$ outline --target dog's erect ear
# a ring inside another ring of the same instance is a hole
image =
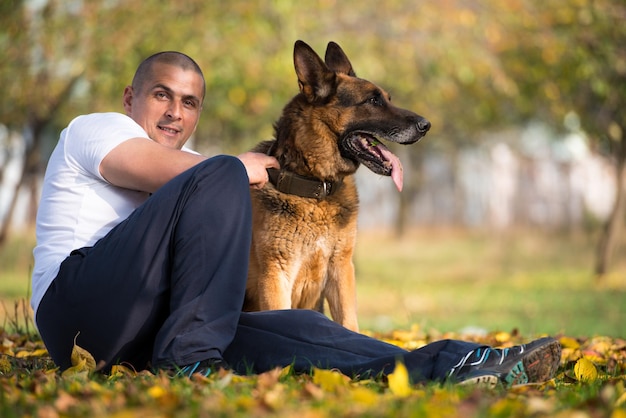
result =
[[[326,65],[310,46],[299,40],[295,42],[294,51],[294,65],[298,80],[300,90],[307,98],[311,102],[318,100],[324,100],[334,91],[335,85],[335,74]]]
[[[330,70],[341,73],[351,76],[356,76],[351,63],[346,55],[339,45],[334,42],[329,42],[327,48],[325,56],[325,61]]]

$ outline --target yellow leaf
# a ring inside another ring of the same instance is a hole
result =
[[[402,362],[398,361],[394,370],[391,374],[388,375],[388,382],[390,390],[395,396],[405,397],[411,394],[411,389],[410,385],[408,372],[405,365]]]
[[[409,341],[414,338],[414,333],[410,331],[402,330],[395,330],[391,332],[394,339],[405,342],[405,341]]]
[[[626,411],[625,411],[621,409],[617,409],[613,411],[613,412],[610,416],[610,418],[626,418]]]
[[[578,349],[567,348],[563,348],[561,358],[562,358],[562,362],[566,363],[575,361],[582,357],[582,352]]]
[[[499,332],[497,332],[494,337],[497,342],[501,343],[505,343],[510,341],[511,339],[511,334],[507,332],[501,331]]]
[[[350,393],[353,403],[369,406],[376,405],[379,401],[379,397],[377,393],[370,389],[363,387],[355,387]]]
[[[75,371],[84,371],[86,367],[86,359],[79,359],[76,363],[72,362],[73,364],[73,366],[67,369],[66,370],[66,371],[72,369]]]
[[[280,378],[282,379],[287,377],[292,374],[292,369],[291,365],[290,365],[283,368],[282,369],[280,374]]]
[[[95,381],[92,380],[87,383],[86,388],[87,388],[94,393],[104,393],[105,389],[99,384]]]
[[[40,349],[38,349],[33,351],[30,353],[30,357],[40,357],[47,356],[48,354],[48,350],[44,348]]]
[[[347,386],[349,378],[337,371],[333,370],[326,370],[314,368],[313,373],[313,382],[322,388],[323,390],[331,392],[336,390],[337,388]]]
[[[399,347],[403,347],[404,343],[403,341],[397,339],[383,338],[382,337],[382,341],[386,342],[386,343],[394,345]]]
[[[12,370],[12,366],[9,360],[5,356],[1,356],[0,359],[0,374],[7,374]]]
[[[598,378],[598,373],[596,368],[594,364],[589,360],[585,358],[580,358],[577,362],[574,367],[574,372],[577,380],[585,382],[590,381],[594,381]]]
[[[156,386],[156,385],[149,388],[147,394],[148,392],[148,395],[155,399],[157,399],[163,397],[166,393],[165,389],[159,386]]]
[[[251,380],[251,378],[250,376],[242,375],[233,375],[231,379],[231,382],[234,383],[239,383],[246,382]]]
[[[40,357],[48,354],[48,353],[46,349],[37,349],[39,350],[29,351],[23,350],[16,353],[15,356],[18,358]]]
[[[87,360],[83,359],[79,361],[78,362],[78,363],[68,368],[62,372],[62,376],[65,377],[76,376],[87,373],[86,368],[86,361]]]
[[[580,345],[576,339],[570,337],[566,337],[564,336],[559,339],[560,344],[563,348],[567,348],[575,350],[581,347],[580,346]]]
[[[74,343],[71,354],[71,362],[74,367],[80,364],[84,361],[83,370],[87,370],[88,372],[92,372],[96,370],[96,364],[95,360],[91,354],[86,350],[76,344],[76,338],[78,337],[79,333],[74,337]]]
[[[111,367],[110,378],[115,377],[128,376],[133,377],[137,375],[137,372],[123,365],[114,365]]]

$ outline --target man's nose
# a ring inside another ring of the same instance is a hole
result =
[[[180,119],[181,116],[182,106],[179,102],[172,101],[169,106],[166,112],[166,116],[171,119],[175,120]]]

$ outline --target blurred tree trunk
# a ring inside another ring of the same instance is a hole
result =
[[[0,225],[0,249],[5,244],[9,234],[11,225],[19,196],[19,192],[25,187],[28,191],[30,196],[27,220],[31,226],[34,225],[36,218],[36,210],[38,199],[38,182],[42,175],[44,170],[41,153],[44,128],[55,118],[56,113],[60,106],[68,100],[75,85],[82,75],[77,75],[67,82],[64,88],[59,95],[51,100],[46,108],[48,110],[43,116],[39,116],[35,113],[31,113],[27,121],[29,138],[25,138],[26,144],[23,157],[23,163],[20,178],[15,187],[12,195],[10,204],[6,215]]]
[[[403,191],[398,194],[398,207],[393,227],[396,238],[402,238],[411,225],[410,215],[411,203],[418,192],[420,188],[421,180],[420,172],[421,168],[421,161],[424,150],[422,148],[424,144],[418,144],[411,146],[417,148],[409,148],[405,146],[396,147],[394,150],[398,155],[403,165],[403,172],[404,178]]]
[[[608,270],[611,257],[618,242],[618,238],[623,227],[624,219],[626,212],[626,139],[622,137],[618,144],[618,148],[616,153],[617,159],[616,175],[617,175],[615,202],[611,213],[604,226],[597,249],[596,262],[595,268],[596,280],[599,284],[602,281]]]
[[[15,211],[17,202],[22,188],[27,187],[31,195],[36,192],[38,179],[40,175],[41,157],[40,153],[41,145],[41,133],[46,122],[35,120],[30,124],[31,134],[31,138],[25,142],[27,143],[24,152],[22,169],[19,180],[15,185],[7,213],[0,225],[0,249],[5,244],[9,234]],[[28,217],[28,222],[33,222],[34,220],[31,212]],[[34,208],[29,208],[29,211],[34,210]]]

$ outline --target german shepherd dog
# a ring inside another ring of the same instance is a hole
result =
[[[369,81],[357,78],[349,60],[341,48],[334,41],[328,44],[324,62],[305,42],[297,41],[294,48],[294,64],[300,91],[286,106],[275,126],[275,139],[260,143],[254,150],[275,156],[281,165],[281,170],[269,169],[270,182],[260,190],[252,190],[253,222],[252,242],[244,311],[287,309],[293,308],[323,310],[325,297],[333,320],[351,330],[358,331],[356,307],[355,274],[352,258],[356,239],[358,200],[354,174],[361,163],[379,175],[391,176],[398,190],[402,190],[402,167],[400,161],[380,141],[385,140],[403,144],[412,144],[423,138],[431,124],[421,116],[393,105],[387,92]]]

